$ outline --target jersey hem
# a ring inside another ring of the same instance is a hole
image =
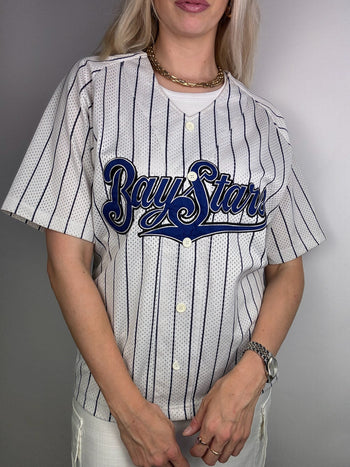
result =
[[[41,210],[39,210],[35,213],[35,208],[22,202],[16,213],[16,208],[19,202],[18,199],[7,197],[0,210],[5,214],[39,231],[43,231],[48,228],[55,231],[89,241],[93,243],[94,236],[93,232],[85,226],[73,221],[70,221],[70,225],[66,227],[67,221],[56,216],[54,221],[51,221],[51,215]],[[35,221],[33,220],[34,212],[35,214]]]
[[[327,239],[322,233],[311,243],[311,242],[307,245],[305,245],[301,242],[293,241],[293,246],[279,251],[279,257],[273,256],[275,257],[268,256],[268,264],[282,264],[295,259],[301,256],[310,251],[314,248],[318,246]]]

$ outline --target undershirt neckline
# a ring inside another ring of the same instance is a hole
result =
[[[214,91],[204,92],[200,93],[172,91],[160,85],[161,88],[168,98],[184,113],[189,116],[195,115],[203,110],[207,107],[216,99],[223,89],[225,85],[225,82],[220,88]]]

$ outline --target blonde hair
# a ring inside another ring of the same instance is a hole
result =
[[[253,71],[253,62],[260,17],[257,0],[230,0],[229,4],[232,2],[230,19],[225,13],[218,26],[215,49],[217,65],[230,72],[235,78],[248,85],[251,79]],[[99,54],[102,59],[111,55],[136,52],[145,49],[156,40],[158,29],[158,21],[152,5],[152,0],[126,0],[122,10],[107,31],[102,41]]]

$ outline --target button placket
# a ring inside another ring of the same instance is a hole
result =
[[[183,239],[183,243],[182,241],[184,247],[187,248],[191,247],[192,243],[192,240],[189,238],[187,237]]]
[[[174,361],[172,366],[175,371],[179,370],[180,369],[180,365],[178,361],[176,360]]]
[[[187,121],[185,125],[185,126],[188,131],[193,132],[195,127],[194,123],[191,121]]]
[[[183,313],[185,312],[187,307],[186,308],[186,304],[182,303],[178,303],[176,307],[177,312],[179,313]]]

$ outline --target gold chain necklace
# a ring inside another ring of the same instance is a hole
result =
[[[147,55],[154,71],[159,73],[160,75],[173,82],[179,84],[183,86],[194,88],[195,87],[212,88],[218,86],[224,82],[224,73],[221,67],[218,67],[218,73],[216,77],[212,80],[207,82],[203,82],[195,83],[189,82],[170,74],[168,71],[161,67],[155,56],[155,53],[152,45],[146,49]]]

